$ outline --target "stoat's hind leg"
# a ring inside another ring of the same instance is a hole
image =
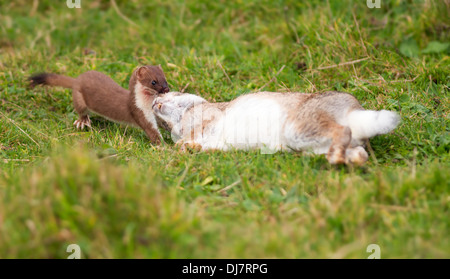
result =
[[[85,126],[91,128],[91,123],[90,119],[88,115],[84,115],[82,116],[80,115],[79,119],[74,122],[73,125],[78,129],[79,129],[83,130]]]
[[[88,109],[83,97],[83,96],[80,91],[74,90],[73,91],[73,97],[74,107],[77,112],[79,115],[79,119],[74,122],[73,125],[78,129],[84,129],[85,125],[87,127],[91,127],[91,123],[90,119],[88,115]]]
[[[362,146],[358,146],[354,148],[347,148],[345,156],[345,163],[348,164],[363,165],[368,159],[368,155],[364,148]]]

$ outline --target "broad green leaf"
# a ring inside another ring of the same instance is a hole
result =
[[[407,40],[402,42],[399,49],[401,54],[408,57],[417,57],[420,52],[419,48],[416,41],[413,39],[409,39]]]
[[[439,53],[444,51],[447,50],[450,45],[450,43],[443,43],[436,41],[430,41],[426,48],[422,50],[422,53]]]

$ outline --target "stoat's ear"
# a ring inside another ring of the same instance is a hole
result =
[[[158,69],[159,67],[162,71],[163,70],[160,63],[159,65],[158,63]]]
[[[136,76],[139,80],[144,78],[144,76],[147,70],[147,67],[145,66],[140,66],[142,67],[138,67],[136,70]]]

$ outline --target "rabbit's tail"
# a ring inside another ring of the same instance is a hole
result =
[[[353,110],[348,115],[348,125],[350,128],[352,133],[352,137],[359,140],[366,139],[382,134],[386,134],[396,128],[400,121],[400,116],[396,112],[384,110],[379,111],[365,110]]]

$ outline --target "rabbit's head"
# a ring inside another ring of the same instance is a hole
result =
[[[176,92],[170,92],[154,99],[152,106],[153,111],[156,117],[157,122],[159,126],[175,135],[180,135],[181,131],[179,125],[184,114],[187,110],[191,108],[195,105],[202,103],[207,102],[206,100],[198,96],[192,94]]]

